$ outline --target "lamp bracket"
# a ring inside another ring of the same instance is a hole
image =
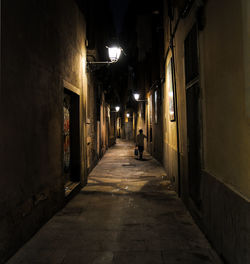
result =
[[[138,102],[149,102],[146,100],[135,100]]]
[[[103,64],[111,64],[117,62],[115,61],[103,61],[97,62],[99,61],[96,61],[92,62],[87,62],[87,65]]]
[[[106,65],[107,66],[108,66],[116,62],[117,61],[87,61],[87,72],[92,72],[96,70],[100,69],[100,67],[102,67]]]

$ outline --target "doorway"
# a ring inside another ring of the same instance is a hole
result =
[[[66,89],[64,89],[63,109],[64,115],[63,137],[64,141],[63,165],[63,169],[65,186],[65,192],[71,189],[73,183],[80,183],[80,139],[79,116],[79,95],[72,92]]]
[[[197,25],[195,24],[190,31],[187,36],[184,43],[185,55],[185,69],[186,91],[186,102],[187,124],[188,157],[188,171],[189,193],[191,198],[195,204],[198,210],[200,210],[201,204],[200,192],[201,178],[201,131],[202,127],[200,105],[200,96],[199,73],[198,46],[198,34]]]

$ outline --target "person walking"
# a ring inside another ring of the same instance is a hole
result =
[[[143,130],[141,129],[140,128],[139,133],[136,137],[136,146],[138,146],[139,156],[140,154],[140,160],[142,160],[143,153],[144,149],[144,138],[148,138],[143,134]]]

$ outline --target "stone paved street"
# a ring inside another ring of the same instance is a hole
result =
[[[82,189],[80,193],[71,200],[62,211],[57,214],[44,226],[40,230],[16,255],[9,260],[8,264],[24,263],[29,264],[60,264],[106,264],[110,263],[117,264],[206,264],[212,263],[217,264],[221,263],[205,238],[193,221],[186,209],[175,193],[161,165],[147,153],[142,161],[135,159],[133,152],[133,145],[124,141],[118,141],[116,145],[108,150],[104,157],[90,175],[88,185]]]

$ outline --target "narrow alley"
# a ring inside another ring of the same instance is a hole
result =
[[[250,264],[250,16],[250,0],[244,0],[64,0],[0,0],[1,45],[0,106],[0,264],[106,264],[159,264]],[[135,158],[135,149],[139,156],[142,160]]]
[[[198,264],[205,263],[217,264],[221,263],[217,256],[193,220],[181,201],[177,196],[161,164],[146,152],[142,161],[134,157],[134,144],[124,140],[117,140],[117,144],[110,148],[99,163],[90,174],[88,184],[69,203],[46,224],[42,227],[38,233],[17,252],[7,263],[12,264],[30,263],[35,264],[55,264],[60,263],[67,264],[105,264],[109,263],[122,264],[168,264]]]

